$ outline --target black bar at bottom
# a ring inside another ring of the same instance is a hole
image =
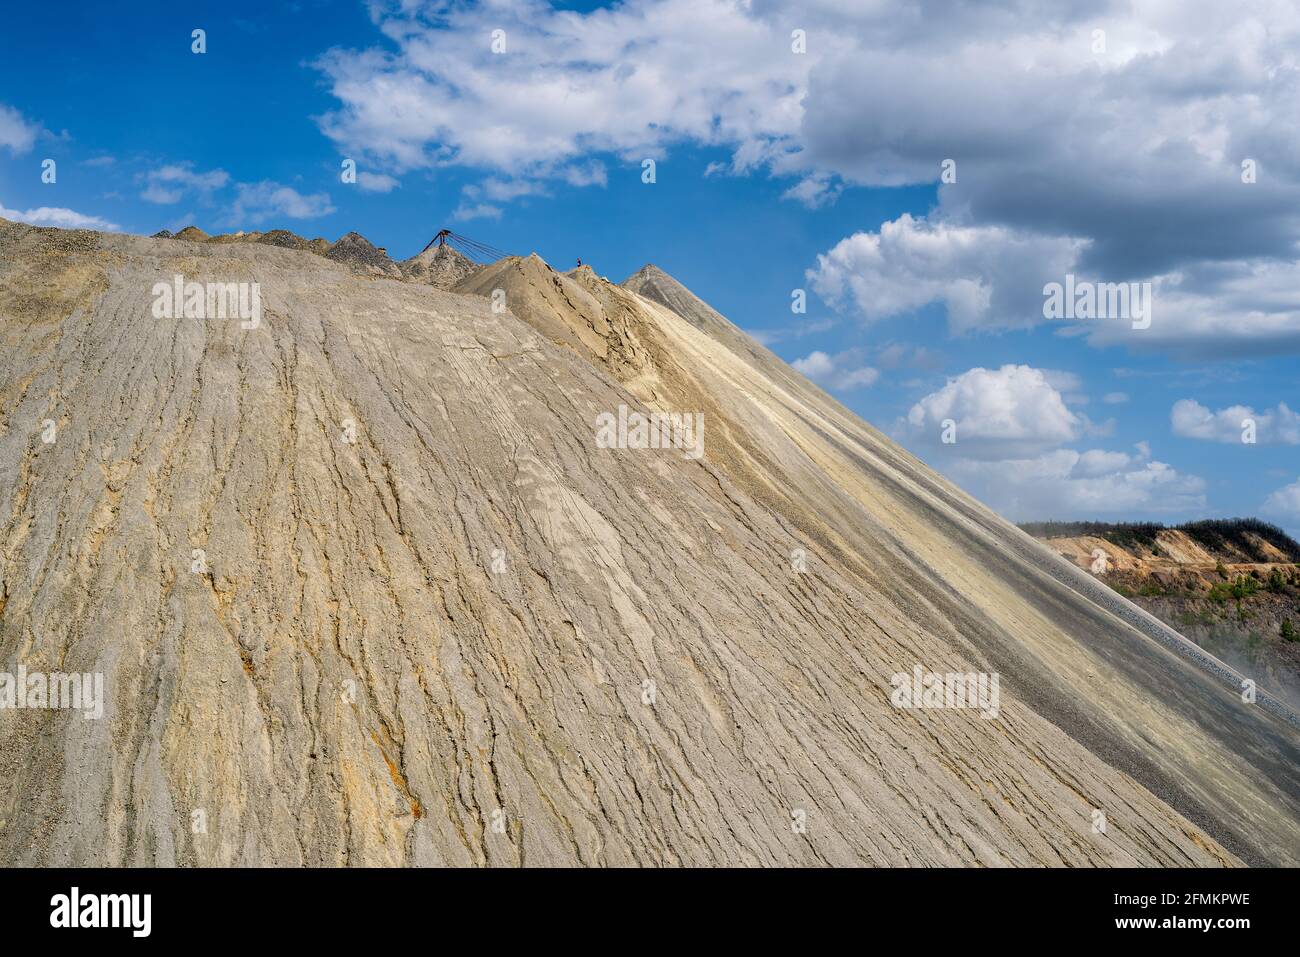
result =
[[[1230,945],[1258,934],[1277,936],[1295,928],[1296,872],[1284,870],[1191,871],[1187,870],[792,870],[520,871],[380,870],[162,870],[0,869],[0,904],[6,945],[33,938],[88,943],[97,938],[133,945],[147,942],[262,943],[392,945],[407,935],[448,934],[438,948],[471,931],[495,942],[514,935],[529,945],[657,938],[687,919],[730,939],[746,931],[769,934],[789,921],[791,930],[849,933],[861,941],[916,941],[937,934],[950,940],[1003,940],[1047,934],[1069,943],[1099,939],[1184,940],[1193,936]]]

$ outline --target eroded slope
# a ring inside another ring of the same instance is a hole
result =
[[[887,589],[870,576],[885,560],[814,561],[806,575],[792,572],[789,555],[810,536],[745,485],[713,458],[595,448],[595,414],[638,399],[608,373],[487,300],[384,279],[365,279],[310,253],[243,243],[219,246],[32,229],[0,221],[0,667],[103,672],[109,701],[102,721],[64,712],[0,711],[0,863],[163,864],[1235,863],[1235,855],[1095,746],[1044,718],[1030,695],[1004,684],[1000,714],[891,708],[887,676],[916,662],[937,670],[976,670],[985,652],[961,636],[987,618],[955,596],[985,580],[976,568],[945,581],[895,544]],[[259,282],[265,312],[257,330],[231,320],[154,319],[150,289],[178,272],[194,281]],[[1257,778],[1232,792],[1252,834],[1294,836],[1290,799]],[[1182,717],[1150,727],[1195,736],[1206,753],[1204,771],[1177,766],[1200,781],[1239,770],[1209,731]],[[631,341],[606,350],[632,367],[643,357]],[[681,362],[713,347],[685,336]],[[716,360],[708,375],[750,376]],[[1192,685],[1186,706],[1204,705],[1209,692]],[[1093,809],[1106,809],[1108,830],[1095,834]],[[912,482],[890,494],[937,495]],[[959,544],[973,519],[950,519]],[[1015,614],[1047,614],[1022,600]]]
[[[1242,703],[1238,677],[1148,615],[1054,556],[825,395],[663,272],[649,265],[618,287],[585,269],[549,278],[553,288],[544,300],[520,301],[539,281],[507,287],[507,301],[540,329],[609,330],[608,346],[588,349],[591,356],[633,354],[643,357],[632,375],[611,362],[604,366],[644,401],[661,410],[705,412],[707,458],[749,495],[782,518],[818,560],[840,572],[1009,682],[1042,715],[1111,763],[1125,770],[1253,860],[1295,860],[1300,851],[1300,803],[1295,729],[1285,706],[1265,694],[1254,706]],[[540,264],[512,259],[497,268],[538,272]],[[581,311],[565,312],[564,302],[587,302]]]

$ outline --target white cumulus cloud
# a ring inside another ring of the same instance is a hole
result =
[[[1257,413],[1250,406],[1237,405],[1214,411],[1191,399],[1183,399],[1176,402],[1171,409],[1171,425],[1173,433],[1182,437],[1225,443],[1241,443],[1248,423],[1253,423],[1256,443],[1268,445],[1278,444],[1289,445],[1300,445],[1300,413],[1293,412],[1285,403],[1279,403],[1275,409],[1266,409]]]
[[[1056,518],[1105,517],[1137,513],[1193,513],[1205,506],[1205,483],[1200,477],[1183,474],[1169,464],[1153,460],[1147,443],[1136,443],[1134,453],[1096,448],[1080,450],[1062,447],[1086,436],[1107,434],[1111,422],[1098,428],[1081,413],[1071,410],[1060,390],[1082,388],[1082,383],[1075,373],[1008,364],[998,369],[975,368],[949,380],[943,388],[920,399],[899,426],[899,437],[911,444],[974,495],[1013,520]],[[956,442],[944,444],[945,420],[956,426],[949,434]]]
[[[1082,415],[1069,409],[1061,393],[1052,384],[1046,371],[1023,365],[1007,364],[998,369],[975,368],[949,380],[943,388],[920,399],[909,411],[905,421],[906,434],[921,444],[941,443],[946,420],[955,423],[955,448],[964,456],[991,460],[1030,454],[1074,440],[1084,434],[1089,424]]]
[[[938,302],[945,306],[952,331],[960,333],[976,328],[1021,328],[1042,322],[1042,287],[1046,281],[1064,275],[1076,260],[1081,243],[1074,239],[1020,234],[1000,226],[969,226],[917,219],[907,214],[881,225],[879,231],[854,233],[820,256],[806,275],[817,293],[836,307],[853,306],[867,321],[888,318]]]
[[[770,159],[798,131],[806,76],[815,55],[792,55],[789,27],[765,21],[731,0],[635,0],[583,14],[528,0],[507,0],[489,4],[373,4],[378,23],[397,51],[331,51],[317,61],[340,105],[321,120],[323,131],[350,152],[373,156],[398,170],[455,163],[516,175],[573,178],[592,152],[610,152],[630,161],[663,156],[670,145],[687,141],[732,148],[734,169],[743,170]],[[844,43],[833,36],[823,40],[821,50]]]

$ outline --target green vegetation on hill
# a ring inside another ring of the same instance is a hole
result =
[[[1276,548],[1285,555],[1288,561],[1300,561],[1300,544],[1280,528],[1270,523],[1251,518],[1224,520],[1206,520],[1189,523],[1176,527],[1211,552],[1222,551],[1233,548],[1253,557],[1263,559],[1247,536],[1254,535]]]
[[[1239,553],[1254,561],[1268,561],[1249,536],[1256,536],[1274,547],[1287,556],[1286,561],[1300,562],[1300,544],[1275,525],[1253,518],[1203,520],[1170,527],[1155,523],[1059,522],[1055,521],[1019,523],[1019,528],[1036,538],[1079,537],[1098,537],[1127,550],[1152,550],[1157,534],[1166,528],[1183,533],[1211,553],[1226,554]]]

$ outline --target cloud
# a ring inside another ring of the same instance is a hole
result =
[[[879,370],[862,364],[861,350],[846,350],[833,356],[821,351],[815,351],[803,358],[794,360],[791,364],[793,368],[815,383],[834,391],[849,391],[870,386],[879,378]]]
[[[489,177],[480,185],[469,185],[464,190],[465,195],[471,198],[484,196],[493,201],[506,202],[522,196],[545,195],[546,191],[542,185],[536,182],[520,179],[504,179],[496,177]]]
[[[191,163],[167,164],[140,176],[146,186],[140,195],[142,199],[155,204],[166,205],[177,203],[188,193],[196,194],[205,199],[209,198],[212,192],[226,186],[229,181],[229,174],[219,169],[203,172],[196,172]]]
[[[357,183],[363,191],[375,193],[387,193],[400,186],[400,182],[395,177],[385,174],[364,171],[357,174]]]
[[[795,179],[789,197],[820,202],[846,185],[938,184],[941,162],[955,160],[957,180],[942,184],[936,220],[1086,242],[1085,271],[1103,276],[1164,275],[1194,263],[1291,260],[1300,224],[1300,129],[1287,121],[1300,86],[1294,63],[1300,40],[1300,9],[1276,0],[1247,10],[1210,0],[1170,4],[1065,4],[1026,0],[992,0],[973,9],[952,2],[847,4],[813,0],[794,10],[773,0],[632,0],[582,13],[533,0],[428,4],[375,0],[371,12],[389,46],[331,51],[316,61],[339,105],[318,121],[325,133],[350,150],[378,156],[396,170],[454,163],[544,178],[593,153],[609,153],[629,162],[686,143],[727,149],[733,174],[761,168]],[[791,23],[807,30],[807,53],[791,52]],[[1242,183],[1241,163],[1250,158],[1258,165],[1255,183]],[[493,53],[492,30],[504,30],[505,51]],[[1104,48],[1094,48],[1094,30],[1104,31]]]
[[[956,181],[940,187],[940,218],[1003,226],[1016,232],[1087,238],[1086,270],[1120,278],[1168,273],[1188,263],[1292,256],[1297,226],[1300,137],[1294,123],[1281,123],[1300,86],[1293,59],[1300,34],[1300,10],[1275,2],[1248,13],[1206,0],[1175,5],[1112,3],[1096,7],[1007,1],[974,16],[947,2],[907,13],[894,4],[873,4],[855,17],[830,4],[815,4],[809,35],[854,25],[855,51],[825,55],[810,71],[799,140],[801,161],[860,184],[891,185],[937,182],[943,159],[956,161]],[[1250,157],[1267,173],[1251,184],[1241,182],[1241,162]],[[1094,29],[1104,30],[1105,50],[1093,52]],[[888,97],[858,96],[861,90],[890,90]]]
[[[899,437],[933,458],[944,455],[944,471],[975,496],[1014,520],[1101,517],[1138,513],[1192,513],[1205,508],[1205,483],[1200,477],[1185,475],[1166,463],[1153,460],[1148,443],[1137,442],[1134,453],[1094,448],[1083,451],[1059,447],[1088,435],[1107,435],[1114,422],[1096,426],[1084,414],[1070,410],[1060,389],[1077,389],[1083,385],[1075,373],[1007,364],[996,371],[977,367],[949,380],[943,388],[918,400],[899,427]],[[955,442],[943,444],[946,419],[955,423]]]
[[[1088,430],[1087,418],[1069,409],[1060,392],[1050,384],[1047,372],[1027,366],[1006,364],[996,371],[977,367],[949,380],[943,388],[920,399],[908,412],[904,425],[905,434],[921,446],[941,443],[947,419],[955,423],[955,444],[962,456],[984,459],[1002,459],[1029,455],[1075,440]]]
[[[1204,484],[1199,478],[1182,475],[1165,463],[1152,461],[1146,443],[1138,443],[1136,454],[1102,449],[1078,450],[1058,447],[1084,437],[1109,434],[1113,421],[1098,427],[1083,414],[1070,409],[1062,391],[1082,388],[1081,379],[1075,373],[1007,364],[996,371],[977,367],[949,380],[943,388],[920,399],[899,426],[900,437],[932,457],[944,456],[944,471],[992,507],[1015,518],[1120,514],[1125,511],[1173,511],[1193,509],[1204,502]],[[945,445],[942,440],[946,430],[956,441]],[[955,431],[945,429],[948,419],[955,423]]]
[[[1128,402],[1130,397],[1127,393],[1120,391],[1106,393],[1103,397],[1103,402],[1107,404],[1124,404]]]
[[[264,181],[257,183],[237,183],[236,198],[229,217],[234,224],[258,224],[273,218],[308,219],[327,215],[336,211],[326,193],[303,195],[292,188],[272,181]]]
[[[821,255],[806,274],[814,290],[836,309],[852,311],[867,323],[909,313],[936,302],[944,307],[951,333],[1021,329],[1053,322],[1063,334],[1079,336],[1096,347],[1123,345],[1135,350],[1161,350],[1186,357],[1271,355],[1279,351],[1300,351],[1300,310],[1293,293],[1300,284],[1300,262],[1269,262],[1195,264],[1175,273],[1150,277],[1150,325],[1137,329],[1132,318],[1105,318],[1061,321],[1044,316],[1044,286],[1074,276],[1076,285],[1120,282],[1122,277],[1086,272],[1085,263],[1090,240],[1025,232],[1003,226],[974,226],[904,215],[872,232],[855,232]]]
[[[1133,460],[1127,453],[1094,449],[1083,452],[1075,462],[1070,474],[1070,478],[1092,478],[1114,474],[1122,471],[1128,467]]]
[[[1134,351],[1160,351],[1186,359],[1255,357],[1300,352],[1300,309],[1293,292],[1300,284],[1300,263],[1267,260],[1235,263],[1211,263],[1188,266],[1178,272],[1152,277],[1152,321],[1148,329],[1134,329],[1128,321],[1097,320],[1074,327],[1093,346],[1123,345]]]
[[[1300,445],[1300,414],[1289,409],[1285,403],[1279,403],[1276,409],[1256,413],[1250,406],[1237,405],[1214,411],[1191,399],[1181,399],[1174,404],[1170,414],[1172,431],[1176,435],[1187,438],[1234,444],[1242,443],[1247,420],[1254,421],[1256,443],[1268,445]]]
[[[568,184],[577,187],[596,185],[603,187],[607,185],[608,179],[607,169],[604,164],[596,162],[561,167],[558,171],[558,175]]]
[[[835,182],[833,178],[826,174],[813,174],[806,177],[783,193],[781,198],[798,201],[810,209],[816,209],[835,202],[843,190],[843,184]]]
[[[100,217],[79,213],[71,209],[59,207],[40,207],[23,211],[8,209],[0,202],[0,217],[14,221],[36,226],[45,226],[70,229],[88,229],[102,231],[120,231],[119,226]]]
[[[475,204],[462,201],[452,213],[452,219],[456,221],[466,221],[483,218],[490,219],[500,219],[503,211],[500,207],[485,203],[479,203]]]
[[[612,153],[628,163],[661,156],[674,144],[688,142],[732,148],[732,169],[746,170],[766,161],[797,133],[807,73],[813,58],[791,53],[789,26],[766,22],[729,0],[637,0],[583,14],[528,0],[478,5],[375,3],[376,22],[397,50],[331,51],[316,61],[340,106],[320,119],[321,129],[348,152],[369,155],[396,170],[452,164],[479,167],[513,176],[560,177],[594,153]],[[493,52],[493,30],[503,30],[504,52]]]
[[[1158,4],[992,0],[981,5],[807,2],[796,10],[772,0],[631,0],[581,13],[535,0],[428,4],[374,0],[371,13],[387,44],[359,50],[333,49],[315,61],[338,105],[317,120],[324,134],[391,173],[459,164],[506,181],[594,185],[637,176],[642,157],[663,158],[680,146],[723,150],[704,175],[765,173],[788,180],[783,197],[817,209],[854,186],[936,185],[939,203],[925,217],[905,217],[848,236],[819,257],[811,275],[827,300],[872,322],[938,304],[954,334],[1042,325],[1042,286],[1068,272],[1093,282],[1152,281],[1156,294],[1155,323],[1144,331],[1110,320],[1060,328],[1090,344],[1213,358],[1300,352],[1300,313],[1292,292],[1300,283],[1300,125],[1287,120],[1300,91],[1300,7],[1276,0],[1246,11],[1211,0]],[[507,199],[468,197],[462,215],[493,215]],[[789,34],[793,22],[807,31],[807,52],[793,53]],[[493,30],[504,31],[505,50],[493,53]],[[1253,182],[1243,182],[1245,162],[1253,163]],[[939,178],[945,160],[956,177]]]
[[[1165,463],[1123,453],[1092,450],[1081,453],[1068,449],[1060,449],[1029,458],[994,461],[959,459],[952,465],[951,474],[963,487],[1001,513],[1015,521],[1057,518],[1102,518],[1135,514],[1189,514],[1205,510],[1205,483],[1200,477],[1186,475]]]
[[[39,125],[29,122],[16,109],[0,103],[0,147],[7,149],[14,155],[20,155],[29,151],[42,131]]]
[[[1264,513],[1300,522],[1300,477],[1295,482],[1273,491],[1267,498],[1261,508]]]
[[[1274,4],[1248,15],[1206,2],[1174,7],[1117,3],[1091,12],[1077,5],[1001,4],[977,18],[948,3],[903,13],[891,4],[872,5],[856,15],[856,35],[874,48],[869,55],[826,57],[811,70],[800,135],[800,159],[858,184],[891,185],[937,182],[945,158],[956,162],[956,181],[939,185],[939,204],[922,225],[898,222],[849,238],[818,260],[824,292],[871,321],[939,301],[953,330],[1014,328],[1042,323],[1039,273],[1059,282],[1067,270],[1099,283],[1145,279],[1155,283],[1156,310],[1153,328],[1139,331],[1122,322],[1097,322],[1072,330],[1091,344],[1214,358],[1300,351],[1300,318],[1293,292],[1300,280],[1296,251],[1300,225],[1300,126],[1278,121],[1300,90],[1294,55],[1300,44],[1300,10]],[[828,4],[815,6],[814,27],[842,29],[847,15]],[[1040,241],[1049,245],[1023,265],[1013,253]],[[1105,52],[1092,53],[1092,30],[1105,30]],[[1242,182],[1242,162],[1256,162],[1256,182]],[[862,89],[890,89],[890,97],[853,96]]]
[[[1087,405],[1091,400],[1083,391],[1084,386],[1081,377],[1075,373],[1061,370],[1041,369],[1042,373],[1048,384],[1062,394],[1062,398],[1068,405],[1077,406]]]
[[[806,275],[816,293],[837,308],[853,307],[868,322],[908,313],[935,302],[945,305],[951,330],[958,334],[976,329],[1024,328],[1042,322],[1043,283],[1064,275],[1078,258],[1080,240],[1019,234],[1002,227],[980,227],[928,221],[904,214],[896,220],[882,224],[879,231],[854,233],[820,256]]]

